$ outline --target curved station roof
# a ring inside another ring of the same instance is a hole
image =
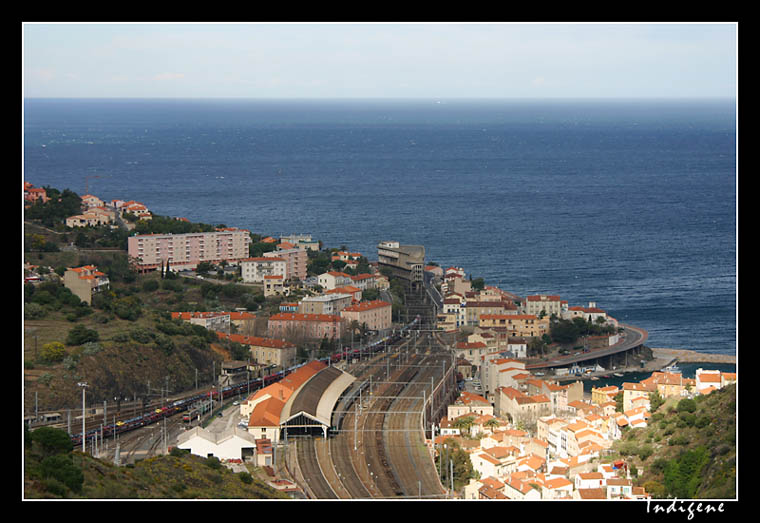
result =
[[[332,412],[341,395],[349,388],[356,378],[345,372],[333,366],[327,366],[315,374],[305,383],[288,399],[283,408],[280,417],[280,426],[291,428],[302,428],[315,427],[326,428],[330,427]]]

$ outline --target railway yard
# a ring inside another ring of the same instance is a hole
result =
[[[357,377],[357,390],[361,389],[361,394],[352,396],[355,401],[339,403],[335,413],[341,421],[330,437],[297,437],[289,441],[287,469],[304,489],[308,497],[318,499],[366,499],[445,498],[446,492],[438,478],[432,455],[425,442],[423,428],[423,402],[429,407],[431,391],[450,370],[442,362],[450,363],[450,355],[440,350],[431,335],[422,335],[399,346],[398,350],[377,354],[370,360],[349,366],[346,370]]]
[[[411,331],[405,336],[401,336],[365,354],[355,353],[331,362],[357,379],[333,408],[333,424],[326,438],[322,435],[284,435],[277,449],[275,467],[278,476],[294,481],[309,499],[372,499],[445,498],[448,494],[439,479],[432,453],[426,442],[431,430],[430,420],[437,417],[457,390],[451,353],[432,331]],[[113,414],[113,422],[105,427],[97,414],[87,415],[86,451],[101,459],[124,465],[166,453],[177,444],[177,438],[190,427],[201,424],[211,432],[222,433],[241,422],[237,400],[244,399],[249,391],[241,389],[216,396],[212,406],[208,399],[210,390],[201,390],[183,398],[165,398],[155,404],[128,406]],[[81,445],[81,440],[74,436],[76,446]],[[76,427],[81,417],[69,424]]]

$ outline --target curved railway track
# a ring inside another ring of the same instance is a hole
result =
[[[302,473],[310,476],[307,486],[312,496],[322,499],[346,498],[357,499],[442,497],[444,492],[422,432],[422,416],[423,394],[430,386],[430,378],[436,379],[442,372],[439,359],[431,353],[427,334],[407,339],[397,346],[366,361],[351,367],[349,371],[367,386],[370,381],[374,384],[362,390],[361,396],[357,394],[349,407],[342,405],[339,429],[326,443],[329,453],[324,449],[321,457],[315,450],[314,443],[299,442],[298,458]],[[328,490],[328,476],[336,484]]]
[[[317,455],[316,443],[314,439],[310,437],[297,437],[296,443],[298,466],[311,496],[320,499],[337,499],[338,496],[327,480],[319,462]]]
[[[366,415],[364,432],[366,432],[364,449],[368,467],[370,467],[374,479],[382,497],[396,497],[405,495],[404,490],[394,469],[391,464],[384,434],[386,415],[394,401],[402,394],[408,383],[412,381],[419,371],[414,365],[420,357],[414,353],[411,358],[411,364],[403,369],[397,379],[390,383],[372,403],[370,412]]]
[[[384,441],[395,475],[398,479],[405,497],[433,498],[442,497],[445,492],[438,479],[433,459],[425,442],[422,430],[422,421],[423,398],[429,398],[430,379],[442,374],[438,358],[429,354],[420,361],[421,369],[415,381],[406,386],[404,392],[392,403],[389,414],[386,418],[383,434]]]

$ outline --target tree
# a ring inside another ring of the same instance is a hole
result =
[[[484,427],[487,427],[492,429],[492,430],[497,427],[500,426],[500,421],[496,418],[492,418],[490,419],[484,423]]]
[[[201,262],[197,265],[196,270],[197,274],[204,275],[208,273],[212,268],[212,264],[209,262],[203,261],[205,262]]]
[[[658,391],[655,391],[649,394],[650,408],[652,413],[656,412],[657,410],[665,401],[659,393]]]
[[[704,446],[700,446],[693,450],[684,451],[675,459],[668,462],[664,472],[664,484],[669,494],[682,499],[686,499],[693,498],[702,480],[701,475],[703,469],[709,461],[709,454]]]
[[[463,416],[465,417],[460,417],[455,420],[452,424],[453,427],[458,429],[463,432],[469,432],[469,431],[473,424],[475,419],[474,416]]]
[[[624,398],[624,394],[622,391],[615,395],[614,399],[616,403],[616,412],[623,412]]]
[[[437,464],[444,477],[444,482],[446,487],[450,486],[451,478],[449,475],[451,467],[453,470],[453,486],[456,491],[468,483],[470,478],[476,477],[476,473],[473,468],[468,453],[464,451],[454,439],[448,438],[444,442],[447,448],[436,458],[438,462]],[[451,465],[448,464],[451,460]]]
[[[581,333],[577,323],[569,320],[562,319],[551,325],[550,335],[553,340],[559,343],[571,343],[575,342]]]
[[[677,412],[681,413],[682,412],[695,413],[697,406],[695,400],[688,398],[684,398],[679,401],[676,407]]]
[[[41,427],[30,433],[30,440],[37,445],[46,456],[69,452],[73,450],[73,444],[68,434],[63,430],[51,427]]]

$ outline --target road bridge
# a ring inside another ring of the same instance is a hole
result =
[[[592,363],[600,360],[606,358],[610,359],[615,356],[631,351],[639,352],[648,338],[648,334],[646,330],[629,325],[619,324],[623,329],[624,337],[615,344],[608,347],[600,348],[565,356],[557,356],[544,361],[528,364],[526,365],[526,369],[532,371],[536,370],[571,366],[575,364]]]

